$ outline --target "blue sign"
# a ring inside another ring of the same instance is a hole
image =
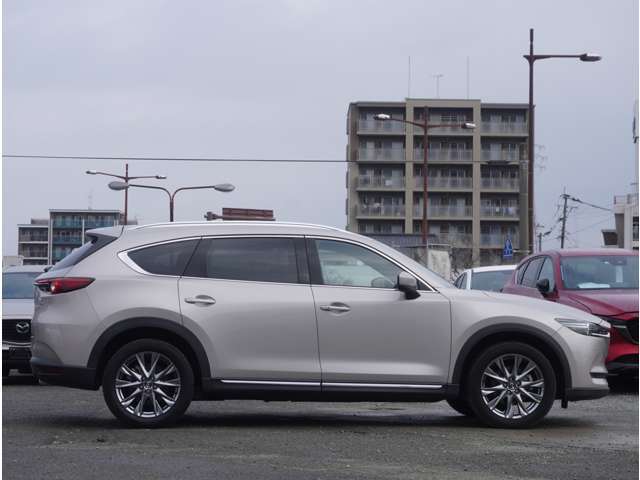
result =
[[[512,243],[509,237],[506,237],[503,252],[503,258],[512,258],[513,256],[513,248]]]

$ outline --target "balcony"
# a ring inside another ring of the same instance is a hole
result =
[[[52,239],[52,243],[58,245],[75,245],[80,246],[83,242],[81,236],[53,236]]]
[[[472,206],[442,205],[428,205],[427,215],[428,219],[445,218],[468,218],[472,217]],[[422,205],[414,205],[414,217],[422,217],[423,213],[423,209]]]
[[[401,122],[390,120],[392,121],[382,121],[371,119],[367,119],[365,120],[359,120],[357,129],[359,133],[384,133],[401,135],[405,135],[405,124]]]
[[[519,162],[526,159],[524,152],[514,151],[483,150],[481,157],[482,161],[511,162]]]
[[[509,134],[528,135],[528,127],[526,122],[511,122],[489,121],[482,121],[481,126],[481,132],[488,134]]]
[[[367,205],[362,204],[358,206],[358,216],[375,217],[389,217],[400,218],[404,217],[405,213],[405,205],[379,205],[381,204]]]
[[[463,118],[457,121],[451,121],[447,119],[443,120],[440,116],[433,116],[429,115],[429,125],[442,124],[450,124],[446,126],[433,128],[434,127],[429,127],[429,134],[454,134],[473,135],[473,129],[465,129],[461,127],[462,124],[468,122],[472,122],[472,120]],[[423,129],[415,127],[414,130],[414,134],[418,135],[423,135]],[[423,122],[423,119],[419,118],[417,122]]]
[[[96,228],[109,227],[117,225],[117,220],[114,218],[104,218],[106,219],[94,220],[85,220],[84,225],[85,230]],[[53,228],[75,228],[79,229],[83,227],[83,223],[82,220],[75,220],[55,219],[53,222]]]
[[[472,189],[472,177],[444,177],[441,176],[437,177],[427,177],[428,189],[437,189],[437,188],[454,190],[459,189]],[[415,187],[417,189],[423,189],[423,177],[419,176],[420,177],[414,177]]]
[[[517,178],[484,177],[481,177],[481,183],[482,189],[492,190],[509,191],[519,191],[519,179]]]
[[[481,233],[480,238],[480,246],[488,248],[503,248],[507,237],[511,238],[511,242],[514,247],[519,245],[519,235],[513,235],[505,233],[491,233],[489,234]]]
[[[363,189],[404,189],[405,183],[405,177],[387,177],[372,175],[359,175],[357,178],[357,187]]]
[[[22,243],[46,243],[48,242],[48,238],[45,234],[45,236],[35,236],[21,235],[19,238],[19,242]]]
[[[481,208],[481,217],[495,218],[514,219],[519,219],[519,210],[518,206],[490,206],[482,205]]]
[[[358,150],[358,161],[402,162],[405,162],[405,148],[362,148]]]
[[[428,162],[471,162],[472,160],[472,149],[450,149],[430,148],[428,151]],[[424,152],[422,148],[414,148],[414,162],[423,161],[424,156]]]
[[[443,233],[435,234],[429,233],[429,243],[436,244],[445,244],[458,247],[470,247],[472,244],[472,233]]]

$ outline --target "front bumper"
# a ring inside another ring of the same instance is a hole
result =
[[[3,368],[8,369],[30,370],[31,349],[30,345],[12,344],[3,342],[2,346]]]
[[[609,387],[600,387],[598,388],[573,388],[565,390],[565,399],[568,401],[572,401],[589,400],[601,398],[607,396],[609,393]]]
[[[99,388],[96,381],[96,370],[91,368],[81,367],[74,367],[54,365],[34,357],[30,361],[32,371],[37,378],[48,384],[82,389],[95,390]]]

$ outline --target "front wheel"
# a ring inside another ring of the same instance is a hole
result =
[[[177,348],[166,342],[153,339],[140,339],[127,344],[120,348],[108,361],[103,374],[103,394],[108,407],[115,416],[128,425],[149,428],[166,426],[181,416],[189,405],[193,396],[194,384],[194,377],[192,369],[185,355]]]
[[[469,403],[478,418],[489,426],[507,428],[524,428],[534,426],[549,412],[555,398],[556,388],[556,378],[552,365],[540,351],[530,345],[519,342],[504,342],[486,348],[475,360],[467,378],[466,392],[469,396]]]

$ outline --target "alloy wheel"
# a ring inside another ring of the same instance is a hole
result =
[[[165,355],[157,352],[149,351],[142,351],[129,356],[118,368],[115,381],[115,393],[121,408],[133,415],[144,418],[154,418],[166,414],[175,404],[180,394],[181,386],[181,379],[180,374],[174,363]]]
[[[492,413],[500,417],[508,419],[521,419],[528,416],[537,409],[543,400],[545,385],[544,377],[541,368],[532,360],[523,354],[503,354],[491,361],[483,371],[481,381],[481,394],[484,402]]]

